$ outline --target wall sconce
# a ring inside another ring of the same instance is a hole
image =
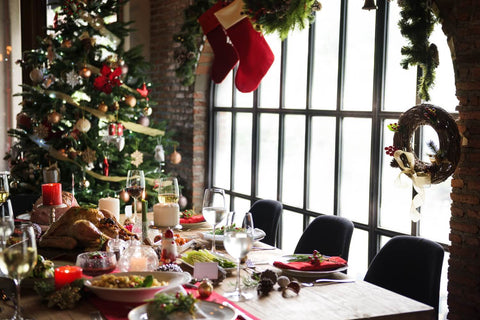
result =
[[[365,0],[364,5],[362,8],[364,10],[372,10],[372,9],[376,10],[377,8],[376,3],[375,5],[375,0]]]

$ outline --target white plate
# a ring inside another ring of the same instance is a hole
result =
[[[196,229],[205,227],[209,227],[210,225],[205,221],[201,221],[203,222],[193,223],[181,223],[181,226],[185,229]]]
[[[16,217],[17,219],[26,220],[30,220],[31,218],[31,217],[30,213],[24,213],[22,214],[21,214]]]
[[[147,288],[109,288],[94,286],[91,284],[93,280],[101,279],[101,275],[85,281],[85,286],[89,288],[94,293],[99,297],[105,300],[120,302],[140,303],[152,298],[157,292],[180,285],[187,283],[191,280],[190,274],[186,272],[142,272],[123,272],[111,274],[117,276],[124,276],[135,275],[144,276],[151,275],[159,281],[168,281],[168,285],[164,286],[151,287]]]
[[[293,276],[302,277],[321,277],[330,274],[343,271],[348,269],[348,266],[344,266],[336,268],[336,269],[321,271],[304,271],[288,269],[280,268],[276,266],[274,267],[277,268],[281,270],[284,275],[290,276],[295,277]],[[288,259],[292,258],[296,255],[285,255],[287,256],[283,256],[278,259],[276,259],[276,261],[280,261],[285,263],[288,262]]]
[[[224,259],[228,260],[236,264],[238,264],[237,263],[228,257],[224,255],[221,255],[217,253],[212,253],[212,254]],[[237,268],[236,266],[234,267],[229,268],[225,268],[221,267],[228,273],[230,273],[236,270]],[[183,263],[189,267],[193,269],[195,267],[181,258],[179,260]]]
[[[257,241],[263,239],[266,235],[266,234],[263,230],[256,228],[255,227],[254,234],[254,240]],[[213,240],[213,236],[212,231],[208,231],[208,232],[202,232],[204,239],[209,240]],[[215,235],[215,242],[218,242],[223,243],[224,237],[223,235]]]
[[[214,302],[204,301],[198,301],[197,306],[204,314],[208,315],[208,319],[229,320],[235,319],[235,311],[229,307]],[[131,310],[128,315],[128,320],[148,320],[147,309],[147,305],[145,304]],[[195,319],[192,317],[183,317],[182,315],[181,319]],[[168,319],[174,320],[177,317],[168,317]],[[203,317],[199,316],[198,318],[200,319]]]

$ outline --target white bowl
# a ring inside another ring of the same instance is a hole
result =
[[[169,283],[165,286],[160,286],[144,288],[107,288],[92,285],[92,281],[99,280],[102,276],[95,277],[85,281],[85,286],[87,287],[95,294],[99,297],[105,300],[120,302],[125,302],[140,303],[152,298],[157,292],[187,283],[191,280],[190,274],[186,272],[162,272],[158,271],[148,272],[139,272],[123,272],[110,274],[117,276],[128,276],[132,275],[145,276],[151,275],[159,281],[166,281]]]

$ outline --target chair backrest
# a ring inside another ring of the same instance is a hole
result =
[[[391,239],[385,244],[374,258],[369,267],[364,279],[366,281],[434,307],[438,314],[440,283],[444,252],[443,248],[436,242],[423,238],[411,236],[396,236]]]
[[[344,217],[329,215],[321,215],[323,216],[316,217],[306,228],[298,242],[294,252],[299,253],[311,254],[315,250],[324,255],[335,256],[339,256],[348,261],[349,249],[354,226],[352,222]]]
[[[255,227],[263,230],[266,234],[265,238],[261,241],[265,243],[270,245],[275,246],[277,232],[278,228],[279,220],[280,219],[283,207],[282,203],[274,200],[265,200],[257,200],[250,209],[249,212],[251,212],[254,222]]]

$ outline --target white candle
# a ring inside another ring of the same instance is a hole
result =
[[[132,256],[130,259],[129,271],[147,271],[147,258],[143,257],[140,257]]]
[[[120,218],[120,202],[118,198],[114,198],[108,197],[107,198],[103,198],[99,199],[99,203],[98,204],[99,210],[100,210],[104,209],[109,211],[114,214],[114,215],[118,222]]]

